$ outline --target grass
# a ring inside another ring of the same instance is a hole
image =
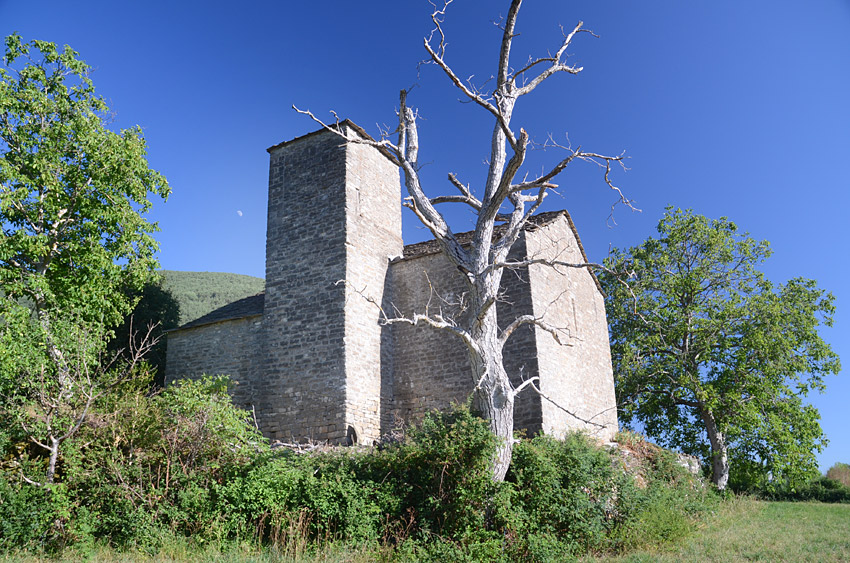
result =
[[[850,561],[850,504],[835,504],[755,501],[748,499],[738,499],[726,503],[722,510],[698,531],[671,547],[633,552],[621,557],[603,557],[587,561],[613,561],[636,563],[653,561],[666,562],[697,561],[776,561],[815,562]]]
[[[240,547],[231,545],[221,550],[213,546],[201,547],[183,543],[165,547],[158,553],[153,555],[142,552],[121,552],[102,546],[86,551],[68,550],[59,557],[49,557],[26,554],[0,554],[0,563],[67,563],[83,561],[90,563],[162,563],[182,562],[203,563],[372,563],[380,553],[373,551],[355,551],[350,548],[336,549],[332,546],[322,549],[318,553],[290,554],[282,554],[270,548],[257,549],[251,546]]]
[[[830,562],[850,561],[850,504],[830,504],[756,501],[748,498],[726,501],[721,510],[696,532],[674,545],[659,549],[639,550],[620,557],[585,558],[586,563],[598,561],[636,563],[651,562],[714,561],[720,562],[757,561]],[[231,546],[222,551],[212,547],[194,547],[181,543],[167,547],[155,556],[139,553],[121,553],[105,548],[96,548],[87,553],[67,552],[59,561],[123,562],[132,563],[147,561],[243,562],[274,563],[283,561],[314,562],[371,562],[382,555],[378,552],[324,549],[318,554],[283,557],[269,549],[260,550]],[[8,554],[0,557],[0,562],[33,562],[46,560],[32,555],[18,556]]]

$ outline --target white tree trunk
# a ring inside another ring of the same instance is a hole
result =
[[[500,482],[504,479],[511,461],[514,429],[514,403],[515,393],[503,364],[502,347],[500,340],[495,306],[490,306],[482,318],[475,321],[477,326],[473,332],[473,340],[477,343],[478,352],[470,350],[469,354],[475,385],[473,393],[473,405],[489,422],[490,429],[501,442],[492,463],[493,479]]]
[[[548,191],[556,187],[551,181],[576,159],[597,163],[605,170],[605,183],[618,194],[621,201],[632,208],[631,204],[609,177],[612,163],[622,163],[623,155],[612,157],[559,146],[566,154],[554,166],[539,174],[518,175],[524,163],[530,137],[522,127],[518,133],[511,125],[514,107],[520,97],[530,93],[551,76],[558,73],[578,74],[583,68],[567,64],[567,50],[576,34],[587,32],[580,21],[563,39],[559,48],[545,57],[531,59],[515,68],[510,61],[516,21],[522,0],[512,0],[506,17],[501,24],[503,30],[494,89],[490,92],[481,91],[468,80],[462,81],[445,60],[446,40],[441,24],[451,0],[444,0],[441,8],[435,5],[431,16],[435,29],[423,42],[430,59],[469,100],[490,114],[494,120],[487,179],[477,190],[465,185],[452,173],[447,178],[462,195],[428,198],[419,176],[417,112],[407,106],[407,90],[400,93],[398,141],[395,145],[385,132],[380,141],[364,138],[349,138],[337,127],[327,125],[310,112],[296,109],[350,142],[366,144],[390,153],[402,171],[408,195],[404,203],[431,232],[448,259],[466,276],[470,295],[469,322],[462,326],[453,319],[416,313],[411,317],[388,318],[382,309],[385,323],[427,324],[437,329],[446,330],[462,339],[468,348],[474,384],[473,395],[474,405],[490,422],[490,428],[502,442],[493,462],[493,478],[498,481],[504,480],[512,455],[514,398],[525,386],[513,388],[503,365],[502,349],[514,328],[522,324],[534,324],[555,335],[557,331],[538,318],[528,315],[512,320],[504,335],[500,333],[495,310],[503,268],[543,264],[585,268],[592,265],[533,259],[506,264],[508,253],[530,218],[540,207]],[[472,244],[461,244],[435,205],[450,202],[462,203],[473,208],[477,216]]]
[[[724,434],[718,429],[716,421],[712,413],[707,410],[702,410],[701,414],[705,424],[711,447],[712,467],[712,481],[721,492],[726,488],[729,477],[729,465],[727,447]]]

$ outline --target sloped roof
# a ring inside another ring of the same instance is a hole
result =
[[[337,134],[335,129],[342,129],[343,126],[347,126],[354,131],[363,139],[367,141],[375,141],[375,139],[370,135],[360,126],[348,119],[345,119],[335,124],[328,126],[331,128],[323,127],[311,132],[274,145],[266,149],[269,154],[280,148],[320,134],[329,133]],[[388,158],[392,162],[397,165],[398,163],[394,155],[386,147],[376,147],[378,151]]]
[[[262,315],[264,308],[264,291],[228,304],[183,325],[173,330],[181,330],[224,321]]]
[[[566,209],[557,211],[545,212],[529,217],[523,230],[532,231],[549,224],[553,222],[562,215],[566,216],[575,236],[578,241],[578,235]],[[405,245],[403,251],[403,256],[395,260],[402,260],[441,252],[441,248],[439,243],[435,238],[424,242]],[[473,240],[474,230],[455,234],[456,239],[463,245],[469,245]],[[505,225],[496,225],[494,232],[494,237],[499,237],[505,230]],[[584,251],[579,241],[579,246],[584,257]]]

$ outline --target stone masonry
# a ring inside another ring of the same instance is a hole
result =
[[[410,314],[439,306],[448,311],[462,298],[465,282],[433,241],[402,246],[399,171],[385,154],[364,144],[346,143],[335,133],[321,130],[269,148],[270,160],[265,293],[234,302],[169,333],[166,380],[210,374],[228,374],[234,381],[234,402],[254,410],[261,429],[269,438],[285,440],[325,440],[335,443],[372,443],[399,421],[414,422],[426,412],[466,400],[473,386],[466,350],[456,337],[429,327],[381,326],[378,302],[387,310]],[[506,324],[520,314],[532,314],[570,332],[565,346],[540,328],[525,327],[512,335],[505,348],[505,366],[515,383],[537,375],[542,396],[528,389],[516,399],[516,428],[558,435],[579,428],[608,441],[618,429],[604,301],[597,279],[587,270],[534,265],[519,271],[505,271],[502,290],[506,298],[497,305],[500,322]],[[512,251],[514,258],[539,257],[579,263],[587,260],[574,226],[566,210],[534,216]],[[340,125],[348,138],[367,137],[361,128],[346,120]]]

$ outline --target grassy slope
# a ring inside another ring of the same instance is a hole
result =
[[[724,508],[706,527],[674,547],[657,552],[648,551],[636,552],[621,558],[604,558],[605,561],[619,561],[633,563],[655,561],[670,562],[693,561],[796,561],[827,562],[850,561],[850,504],[830,504],[794,502],[769,502],[750,500],[729,501]]]
[[[249,276],[229,273],[203,272],[190,272],[163,270],[164,285],[180,303],[180,325],[192,321],[222,306],[247,296],[263,291],[264,287],[264,279]]]

